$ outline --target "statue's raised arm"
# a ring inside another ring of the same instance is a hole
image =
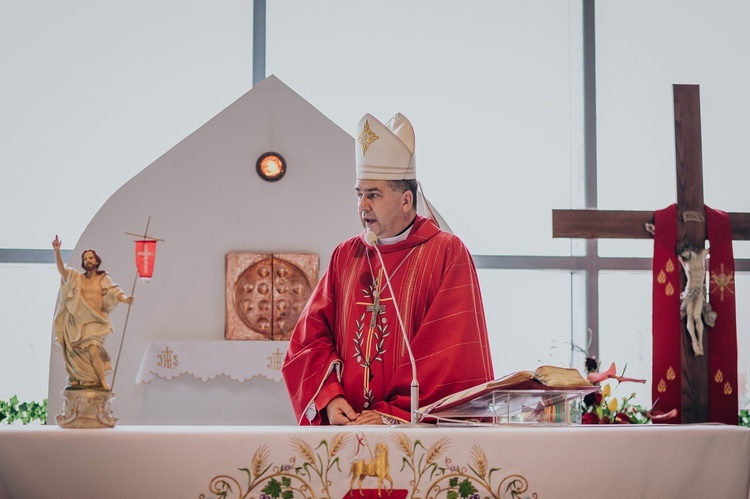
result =
[[[55,258],[58,270],[60,274],[63,278],[67,277],[67,270],[62,259],[61,252],[60,253],[61,242],[58,237],[58,234],[52,242],[52,246],[55,253]]]

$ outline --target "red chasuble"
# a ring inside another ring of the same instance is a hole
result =
[[[313,293],[292,334],[282,372],[299,425],[328,424],[324,408],[334,396],[343,395],[355,411],[372,410],[404,422],[410,421],[410,389],[412,370],[395,309],[376,251],[364,242],[364,232],[340,244],[333,252],[329,266]],[[420,407],[433,402],[447,395],[494,379],[482,302],[475,266],[468,250],[457,236],[441,231],[431,220],[418,216],[407,238],[395,244],[379,246],[415,358],[420,389]]]

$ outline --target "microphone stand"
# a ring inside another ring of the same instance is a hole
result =
[[[396,297],[393,291],[390,280],[382,255],[377,246],[377,236],[373,233],[368,231],[365,236],[365,240],[374,248],[381,264],[386,281],[387,286],[391,295],[407,351],[409,356],[412,372],[412,377],[410,395],[411,417],[410,426],[418,426],[419,392],[419,386],[417,378],[416,363],[404,326],[398,305],[397,304]]]

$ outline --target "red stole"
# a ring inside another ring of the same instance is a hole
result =
[[[705,327],[704,334],[708,339],[708,421],[736,425],[738,420],[736,311],[734,284],[734,265],[731,224],[726,213],[706,207],[706,226],[710,246],[709,271],[710,275],[709,302],[717,315],[715,327]],[[680,265],[675,252],[677,240],[677,208],[675,204],[655,212],[654,255],[652,263],[653,277],[653,337],[652,400],[659,399],[658,408],[665,413],[675,407],[678,411],[677,417],[663,422],[682,423],[682,403],[681,354],[682,348],[680,306]]]

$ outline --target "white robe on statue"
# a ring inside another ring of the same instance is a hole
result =
[[[60,297],[55,316],[54,328],[55,332],[55,341],[61,346],[68,375],[68,384],[92,387],[100,385],[88,347],[92,345],[99,346],[105,371],[112,371],[110,358],[104,347],[105,337],[114,330],[109,314],[118,303],[118,297],[123,291],[113,283],[107,274],[101,276],[100,284],[102,288],[103,311],[94,311],[81,295],[81,280],[84,275],[74,269],[67,268],[69,277],[61,279]]]

